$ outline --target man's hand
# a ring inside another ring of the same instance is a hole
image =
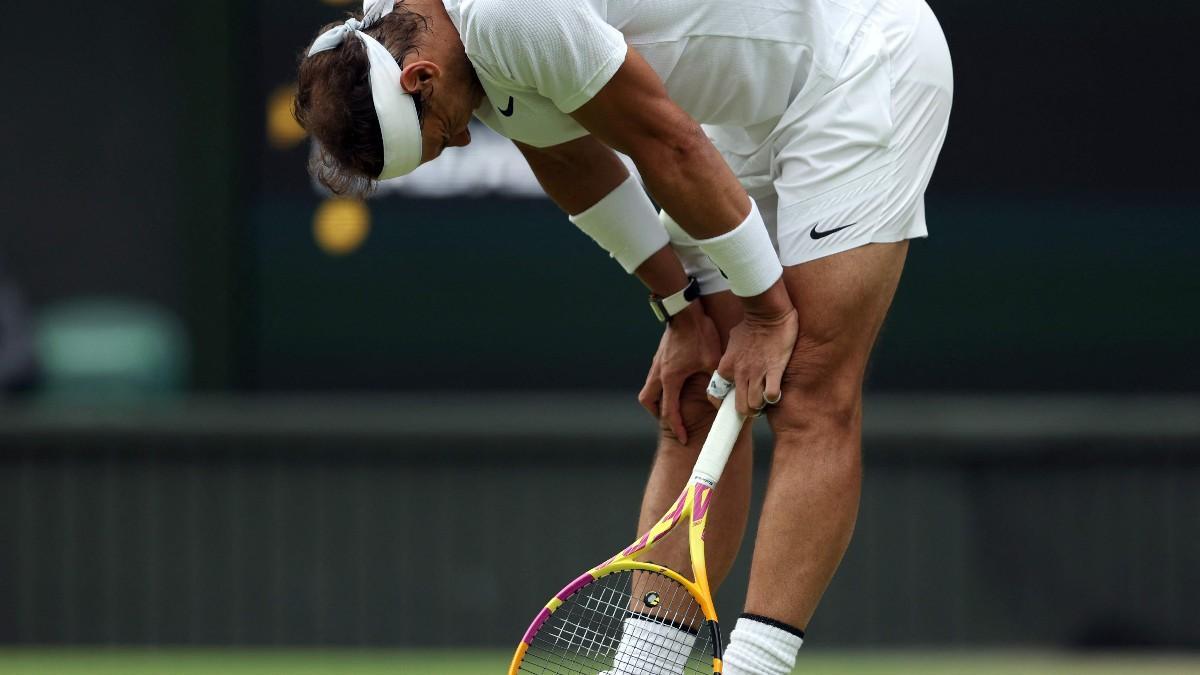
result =
[[[781,395],[782,377],[793,352],[798,334],[798,316],[788,297],[786,289],[781,279],[765,293],[751,298],[743,298],[744,313],[742,322],[731,330],[728,344],[716,372],[735,386],[736,408],[741,415],[748,415],[761,409],[769,402],[777,402]],[[709,399],[715,407],[720,407],[721,401],[709,395]]]
[[[687,379],[697,373],[711,374],[721,357],[720,341],[716,326],[704,312],[699,302],[694,303],[671,319],[662,337],[645,384],[639,395],[639,401],[650,413],[664,421],[680,443],[687,444],[687,433],[680,409],[680,393]]]

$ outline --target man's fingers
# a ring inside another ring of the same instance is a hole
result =
[[[748,382],[746,388],[746,398],[747,404],[752,412],[765,407],[764,392],[764,383],[765,377],[753,377]]]
[[[687,434],[682,419],[679,402],[680,393],[682,386],[682,381],[669,380],[663,383],[662,392],[662,419],[666,421],[678,441],[683,444],[687,444]]]
[[[752,412],[749,407],[748,402],[749,387],[750,383],[746,378],[738,381],[734,393],[735,397],[735,406],[740,415],[747,416]]]
[[[658,367],[656,362],[651,369],[646,382],[638,396],[639,403],[657,419],[660,415],[659,403],[663,389]]]
[[[774,371],[768,371],[766,378],[766,385],[764,391],[764,401],[769,405],[773,405],[780,402],[782,395],[781,385],[783,370],[776,370]]]

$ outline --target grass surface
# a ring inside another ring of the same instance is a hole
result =
[[[420,675],[504,675],[510,653],[497,651],[362,650],[154,649],[26,649],[0,648],[0,675]],[[1179,675],[1200,673],[1200,655],[1105,654],[1081,655],[1027,652],[948,652],[942,653],[890,651],[834,652],[811,650],[801,654],[800,666],[794,674],[851,675]]]

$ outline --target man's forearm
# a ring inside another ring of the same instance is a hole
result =
[[[790,311],[791,304],[781,280],[781,268],[762,221],[744,189],[697,122],[670,99],[660,79],[635,49],[630,48],[624,64],[592,99],[570,114],[601,141],[633,158],[655,199],[726,275],[735,294],[742,297],[747,313],[769,316]]]
[[[573,217],[590,209],[629,178],[628,170],[612,150],[590,137],[548,149],[539,149],[517,144],[546,193],[561,208]],[[671,247],[667,245],[660,248],[638,266],[634,273],[652,293],[667,297],[688,285],[685,271]],[[659,227],[658,223],[646,221],[649,226]]]
[[[638,267],[635,274],[644,285],[653,293],[661,297],[667,297],[685,288],[688,284],[688,277],[674,250],[668,245],[659,250]]]
[[[536,148],[520,143],[516,143],[546,194],[563,210],[570,215],[576,215],[590,208],[628,178],[629,172],[625,165],[612,150],[589,136],[550,148]]]
[[[720,236],[730,231],[747,216],[750,210],[750,201],[745,191],[706,137],[689,149],[665,149],[663,145],[650,145],[651,149],[634,157],[651,193],[663,207],[689,235],[698,240]],[[760,294],[740,297],[747,313],[768,317],[789,312],[793,307],[781,278]],[[677,213],[692,222],[690,228]]]
[[[713,238],[728,232],[745,218],[750,210],[749,197],[723,159],[693,120],[682,114],[679,124],[693,126],[695,131],[678,136],[673,142],[647,141],[633,149],[631,156],[645,180],[648,190],[655,199],[690,236],[698,240]]]
[[[652,195],[688,234],[699,241],[727,234],[746,218],[751,209],[749,197],[716,149],[696,125],[694,142],[673,144],[649,143],[633,157]],[[761,293],[740,297],[747,313],[763,317],[769,317],[790,312],[793,306],[781,278]],[[680,124],[696,124],[689,119],[680,120]]]

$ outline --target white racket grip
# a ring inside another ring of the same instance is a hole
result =
[[[693,481],[698,480],[714,485],[719,481],[742,427],[745,418],[737,413],[734,392],[731,390],[724,399],[701,450],[693,471]]]

